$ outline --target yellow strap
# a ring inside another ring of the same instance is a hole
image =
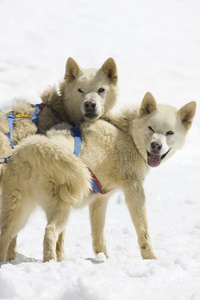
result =
[[[29,118],[30,118],[30,115],[23,113],[19,113],[21,114],[16,114],[15,117],[18,118],[24,117]],[[14,116],[13,111],[11,111],[6,114],[13,114]]]
[[[30,118],[30,115],[22,113],[23,114],[17,114],[15,115],[17,118],[24,117]]]

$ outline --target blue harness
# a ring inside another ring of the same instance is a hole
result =
[[[49,108],[56,118],[60,120],[60,121],[64,121],[61,117],[58,112],[54,110],[51,106],[47,105],[48,104],[40,103],[42,104],[38,104],[34,105],[35,110],[37,110],[33,113],[32,118],[32,120],[36,127],[37,127],[37,132],[35,133],[38,133],[39,127],[39,115],[45,107]]]
[[[39,120],[39,114],[42,108],[42,104],[36,104],[35,106],[34,104],[35,110],[35,111],[32,116],[32,121],[35,125],[37,129],[37,132],[36,133],[40,132],[39,131],[39,122],[38,124]]]
[[[80,152],[81,146],[81,134],[80,130],[78,126],[76,126],[70,129],[70,130],[75,140],[74,154],[78,157]],[[99,193],[104,194],[107,192],[104,192],[98,180],[94,174],[93,174],[91,170],[90,171],[92,178],[92,187],[93,193]]]
[[[9,112],[11,113],[6,114],[9,126],[10,131],[9,132],[6,136],[7,136],[10,142],[12,147],[13,147],[16,145],[11,141],[13,129],[13,122],[15,118],[16,120],[17,116],[12,113],[14,112]],[[25,116],[20,116],[20,118],[28,118]]]
[[[39,119],[39,115],[42,110],[46,107],[48,107],[51,111],[59,120],[63,121],[59,114],[51,107],[45,104],[41,103],[42,104],[38,104],[34,105],[35,111],[32,116],[31,118],[33,123],[34,123],[37,129],[36,133],[38,133],[39,129],[39,123],[38,125]],[[11,113],[6,114],[6,118],[7,116],[10,131],[9,132],[6,136],[7,136],[13,148],[16,145],[11,141],[13,129],[13,125],[14,119],[19,118],[28,118],[29,116],[25,114],[14,115],[13,112],[9,112]]]

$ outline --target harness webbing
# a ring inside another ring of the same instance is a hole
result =
[[[13,113],[8,113],[6,116],[8,120],[8,123],[10,130],[6,135],[8,138],[10,142],[12,147],[16,146],[15,145],[11,140],[13,129],[13,119],[17,118],[14,116],[16,115],[11,114]]]
[[[11,157],[12,156],[7,156],[9,157],[4,157],[0,158],[0,160],[4,160],[2,161],[0,161],[0,164],[4,164],[8,162]]]
[[[39,126],[38,121],[38,117],[41,112],[42,114],[43,109],[46,108],[50,109],[50,110],[54,115],[55,117],[61,121],[65,121],[61,118],[60,114],[49,105],[48,104],[40,103],[42,104],[31,105],[35,108],[36,112],[32,115],[32,120],[35,124],[37,127],[38,128]]]
[[[81,134],[80,130],[78,126],[76,126],[70,129],[70,130],[74,138],[74,151],[73,155],[74,154],[78,157],[80,152],[81,146]]]
[[[32,116],[32,120],[35,125],[37,129],[37,132],[36,133],[40,132],[39,131],[39,121],[38,116],[39,118],[39,113],[41,113],[41,104],[35,104],[37,105],[32,105],[35,109],[35,111]]]
[[[74,148],[74,154],[78,157],[80,152],[81,146],[81,134],[80,130],[78,126],[76,126],[70,129],[73,136],[74,136],[75,142],[74,140],[75,145]],[[98,193],[105,194],[109,192],[111,190],[105,191],[103,190],[102,186],[97,178],[91,170],[89,168],[90,174],[91,172],[92,182],[92,187],[93,193]]]
[[[10,112],[6,114],[9,126],[10,131],[9,132],[6,136],[7,136],[10,142],[12,147],[13,147],[16,145],[11,141],[13,129],[13,123],[14,119],[19,118],[26,118],[30,116],[26,114],[22,114],[14,115],[13,112]]]
[[[57,111],[56,111],[50,106],[46,104],[42,103],[41,104],[37,104],[35,105],[31,104],[31,106],[35,108],[35,112],[33,114],[31,118],[33,123],[35,124],[37,129],[36,133],[38,133],[39,129],[39,115],[43,110],[45,107],[49,108],[54,115],[61,121],[63,121],[63,120]],[[16,145],[11,141],[13,129],[13,125],[14,119],[19,118],[29,118],[31,117],[27,114],[16,114],[16,115],[12,112],[10,112],[5,115],[7,117],[10,131],[9,132],[6,136],[7,136],[13,148]]]
[[[112,190],[103,190],[103,189],[101,184],[93,172],[89,169],[90,172],[92,177],[92,185],[93,193],[107,194],[107,193],[111,191]]]

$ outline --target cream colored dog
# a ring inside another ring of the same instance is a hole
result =
[[[60,82],[59,92],[53,87],[48,88],[41,96],[43,104],[47,105],[40,111],[38,123],[38,129],[39,133],[45,134],[51,127],[64,121],[73,125],[77,125],[84,120],[88,120],[93,121],[106,114],[116,103],[118,90],[117,85],[117,81],[118,77],[117,72],[117,68],[114,60],[110,58],[106,60],[100,69],[81,69],[77,63],[70,57],[66,62],[65,78]],[[16,101],[12,107],[13,115],[17,116],[13,121],[13,130],[11,138],[11,141],[16,145],[24,138],[36,132],[37,128],[32,121],[32,117],[35,112],[35,108],[25,101]],[[12,146],[6,135],[10,130],[7,118],[3,112],[0,112],[0,159],[11,155],[12,151]],[[1,164],[0,167],[0,183],[3,173],[3,169]]]
[[[112,192],[119,188],[123,190],[128,208],[136,230],[141,254],[144,259],[156,259],[148,231],[143,183],[150,166],[155,167],[174,154],[183,145],[186,134],[192,123],[196,107],[196,102],[190,102],[178,110],[170,106],[158,105],[151,94],[147,92],[139,109],[127,107],[120,115],[113,118],[114,125],[102,120],[94,122],[83,122],[80,127],[82,138],[82,144],[79,159],[72,154],[74,149],[74,139],[67,128],[59,128],[50,130],[46,136],[33,136],[28,138],[18,146],[6,167],[3,183],[0,248],[0,261],[15,259],[16,251],[15,247],[16,237],[19,231],[25,224],[29,215],[34,207],[38,204],[44,209],[47,219],[44,241],[43,261],[64,259],[64,230],[72,207],[79,207],[87,203],[90,203],[90,214],[94,253],[102,252],[108,256],[104,226],[107,203]],[[91,194],[91,188],[90,173],[89,169],[95,174],[101,184],[104,194]]]

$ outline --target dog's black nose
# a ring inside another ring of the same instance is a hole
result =
[[[84,106],[86,109],[87,110],[94,110],[96,106],[96,102],[95,102],[91,100],[90,101],[86,101],[84,102]]]
[[[157,142],[152,142],[151,144],[151,148],[152,150],[157,152],[161,150],[162,148],[162,144],[161,144]]]

